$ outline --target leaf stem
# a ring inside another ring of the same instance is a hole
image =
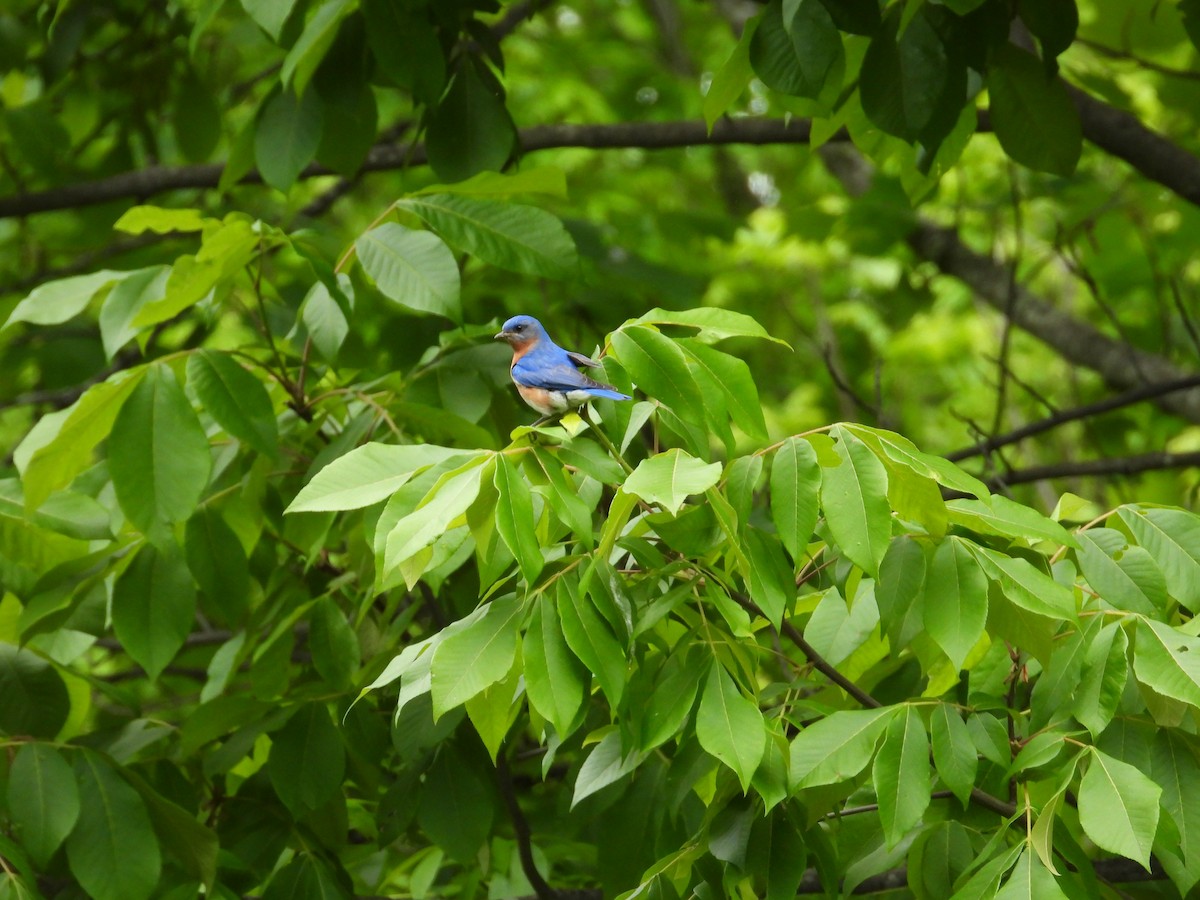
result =
[[[633,473],[633,469],[620,453],[612,442],[591,418],[586,406],[580,408],[578,413],[580,417],[589,427],[598,440],[625,471],[628,476]]]

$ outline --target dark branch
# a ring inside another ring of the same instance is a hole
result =
[[[507,758],[502,749],[497,757],[496,768],[498,786],[509,815],[514,832],[519,857],[523,872],[534,890],[538,900],[557,900],[559,893],[548,884],[537,868],[533,857],[531,832],[514,790],[511,773]]]
[[[1125,161],[1147,178],[1164,186],[1192,204],[1200,205],[1200,159],[1143,124],[1133,114],[1109,105],[1078,88],[1067,85],[1079,113],[1084,137],[1091,143],[1108,153]]]
[[[743,119],[717,121],[711,135],[707,134],[704,123],[697,121],[540,125],[520,130],[520,145],[524,154],[552,148],[575,147],[598,149],[666,149],[700,145],[808,143],[810,128],[809,120]],[[221,163],[174,167],[157,166],[42,191],[0,198],[0,219],[132,199],[144,199],[170,190],[216,188],[224,168]],[[363,164],[359,174],[422,165],[428,162],[425,144],[397,144],[390,142],[375,144]],[[333,175],[332,170],[316,162],[303,169],[301,180]],[[262,183],[261,174],[251,171],[240,181],[244,184]]]
[[[1160,452],[1134,456],[1052,464],[1021,469],[984,479],[990,488],[997,489],[1001,487],[1067,477],[1128,476],[1150,471],[1185,468],[1200,466],[1200,452],[1172,453]]]
[[[1143,386],[1104,400],[1059,411],[1047,417],[950,453],[945,457],[953,462],[985,454],[1064,424],[1104,413],[1178,391],[1200,387],[1200,375],[1192,375],[1173,381]]]
[[[1163,357],[1135,348],[1108,336],[1090,324],[1060,310],[1019,284],[1012,313],[1013,323],[1045,343],[1072,364],[1097,372],[1114,388],[1126,390],[1181,380],[1191,375]],[[942,272],[967,284],[978,297],[1003,314],[1008,311],[1010,292],[1009,272],[1005,265],[968,247],[952,228],[945,228],[920,218],[908,236],[908,244],[919,257],[935,264]],[[819,152],[826,165],[853,197],[865,193],[874,176],[874,168],[853,147],[824,145]],[[1200,388],[1158,396],[1155,401],[1164,410],[1200,423]]]

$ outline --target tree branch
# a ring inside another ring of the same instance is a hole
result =
[[[1200,159],[1143,124],[1132,114],[1105,103],[1079,88],[1066,85],[1079,113],[1084,137],[1100,149],[1125,161],[1147,178],[1162,185],[1192,204],[1200,205]]]
[[[1159,452],[1133,456],[1052,464],[1017,470],[983,479],[990,488],[997,489],[1001,487],[1065,477],[1088,477],[1118,475],[1129,476],[1148,471],[1185,468],[1200,466],[1200,452],[1176,453]]]
[[[1109,337],[1090,324],[1060,310],[1018,284],[1013,312],[1013,323],[1045,343],[1071,363],[1099,373],[1110,386],[1123,390],[1183,380],[1192,375],[1164,358]],[[935,264],[944,274],[954,277],[971,287],[978,297],[1003,314],[1009,306],[1009,274],[1006,267],[989,256],[975,252],[960,240],[954,229],[939,226],[919,217],[907,241],[918,256]],[[874,167],[851,147],[825,145],[819,151],[825,163],[853,197],[865,193],[874,175]],[[1161,409],[1200,423],[1200,390],[1194,389],[1154,397]]]
[[[985,454],[1070,422],[1097,415],[1177,391],[1200,387],[1200,374],[1188,376],[1174,381],[1146,385],[1103,400],[1063,410],[1000,435],[996,435],[946,455],[947,460],[958,461]]]
[[[703,145],[808,143],[811,123],[807,120],[743,118],[718,120],[710,135],[701,121],[641,122],[602,124],[545,124],[519,130],[521,152],[570,147],[599,149],[664,149]],[[132,199],[142,200],[170,190],[216,188],[224,169],[223,163],[178,166],[153,166],[92,181],[0,198],[0,219]],[[360,170],[360,174],[426,164],[428,160],[425,144],[396,144],[391,141],[373,146]],[[327,167],[315,162],[301,171],[300,180],[336,174]],[[263,180],[258,172],[250,172],[241,180],[241,184],[258,184]],[[845,140],[844,131],[833,140]]]
[[[498,786],[509,815],[514,832],[519,857],[523,872],[533,888],[538,900],[557,900],[560,894],[548,884],[537,868],[533,857],[531,832],[514,790],[508,761],[503,749],[497,754],[496,769]]]

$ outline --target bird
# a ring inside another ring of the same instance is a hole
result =
[[[539,321],[529,315],[517,315],[507,320],[495,338],[506,341],[514,348],[510,374],[522,399],[543,417],[538,422],[580,407],[595,397],[623,401],[633,398],[616,390],[614,386],[593,379],[579,371],[579,367],[598,367],[600,363],[583,354],[566,350],[555,344]]]

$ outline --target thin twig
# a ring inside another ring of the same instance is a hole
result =
[[[1145,385],[1103,400],[1059,411],[1047,417],[1020,427],[1001,435],[997,435],[947,454],[946,458],[952,461],[958,461],[987,453],[1070,422],[1097,415],[1177,391],[1200,387],[1200,373],[1165,382]]]
[[[532,851],[531,831],[514,791],[511,773],[506,755],[503,750],[497,755],[496,768],[498,786],[512,823],[520,861],[524,873],[539,900],[557,900],[557,893],[545,880],[537,868]]]

